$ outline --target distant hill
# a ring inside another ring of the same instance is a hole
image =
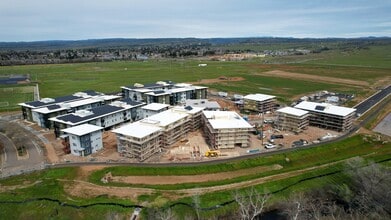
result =
[[[133,48],[143,46],[149,46],[196,45],[202,46],[213,45],[246,44],[256,44],[258,43],[263,44],[306,43],[329,42],[351,42],[374,41],[391,41],[391,37],[376,37],[354,38],[286,38],[264,37],[248,37],[244,38],[161,38],[139,39],[128,39],[122,38],[100,39],[78,40],[61,40],[45,41],[23,42],[0,42],[0,51],[14,50],[15,51],[49,51],[73,49],[98,48],[104,49]]]

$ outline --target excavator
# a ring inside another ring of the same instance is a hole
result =
[[[206,157],[216,157],[220,155],[220,151],[216,150],[208,150],[210,151],[206,151],[205,154]]]

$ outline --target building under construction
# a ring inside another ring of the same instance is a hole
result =
[[[210,145],[213,149],[219,149],[239,147],[250,147],[250,132],[254,129],[249,123],[239,116],[236,112],[230,111],[203,111],[203,120],[204,126],[203,128],[206,140]]]
[[[310,125],[319,127],[327,129],[335,130],[340,132],[343,131],[351,130],[356,110],[356,109],[352,108],[342,107],[329,104],[325,103],[320,103],[303,101],[295,106],[295,108],[305,110],[310,112],[309,123]]]
[[[308,111],[303,110],[290,107],[285,107],[276,111],[277,115],[277,117],[275,123],[278,129],[282,130],[286,130],[290,131],[299,132],[307,128],[309,124],[309,116],[310,116]]]
[[[274,111],[275,105],[276,105],[276,101],[275,96],[268,95],[262,94],[250,94],[243,97],[243,102],[244,100],[243,106],[243,110],[252,112],[263,113],[270,111]]]
[[[201,108],[186,106],[188,107],[176,107],[154,115],[136,122],[126,125],[112,131],[117,134],[117,151],[123,156],[131,158],[136,158],[143,161],[156,153],[161,152],[163,148],[170,146],[186,136],[189,132],[197,130],[201,125],[201,116],[203,108]]]

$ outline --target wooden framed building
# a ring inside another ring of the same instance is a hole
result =
[[[278,129],[282,130],[286,130],[298,132],[307,128],[309,124],[309,117],[310,115],[308,111],[303,110],[290,107],[283,107],[285,108],[278,109],[276,112],[277,116],[276,121],[275,123]]]
[[[137,159],[142,161],[163,150],[163,148],[170,146],[182,138],[186,137],[187,133],[200,128],[201,124],[201,117],[203,108],[186,106],[187,107],[180,107],[178,106],[133,123],[125,125],[112,131],[117,134],[117,151],[123,156]]]
[[[217,149],[231,148],[238,147],[250,147],[250,132],[255,129],[246,121],[235,112],[231,111],[203,111],[203,130],[205,135],[206,141],[210,144],[212,148]]]
[[[276,101],[275,96],[262,94],[250,94],[243,97],[243,110],[252,112],[263,113],[270,111],[274,111],[275,109]]]
[[[310,112],[309,125],[315,126],[327,129],[335,130],[341,132],[350,130],[352,127],[356,110],[357,109],[332,105],[327,103],[320,103],[304,101],[295,106],[295,108],[305,110]]]

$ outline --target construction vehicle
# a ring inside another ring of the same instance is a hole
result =
[[[205,154],[206,157],[216,157],[220,155],[220,151],[216,150],[208,150],[210,151],[206,151]]]

